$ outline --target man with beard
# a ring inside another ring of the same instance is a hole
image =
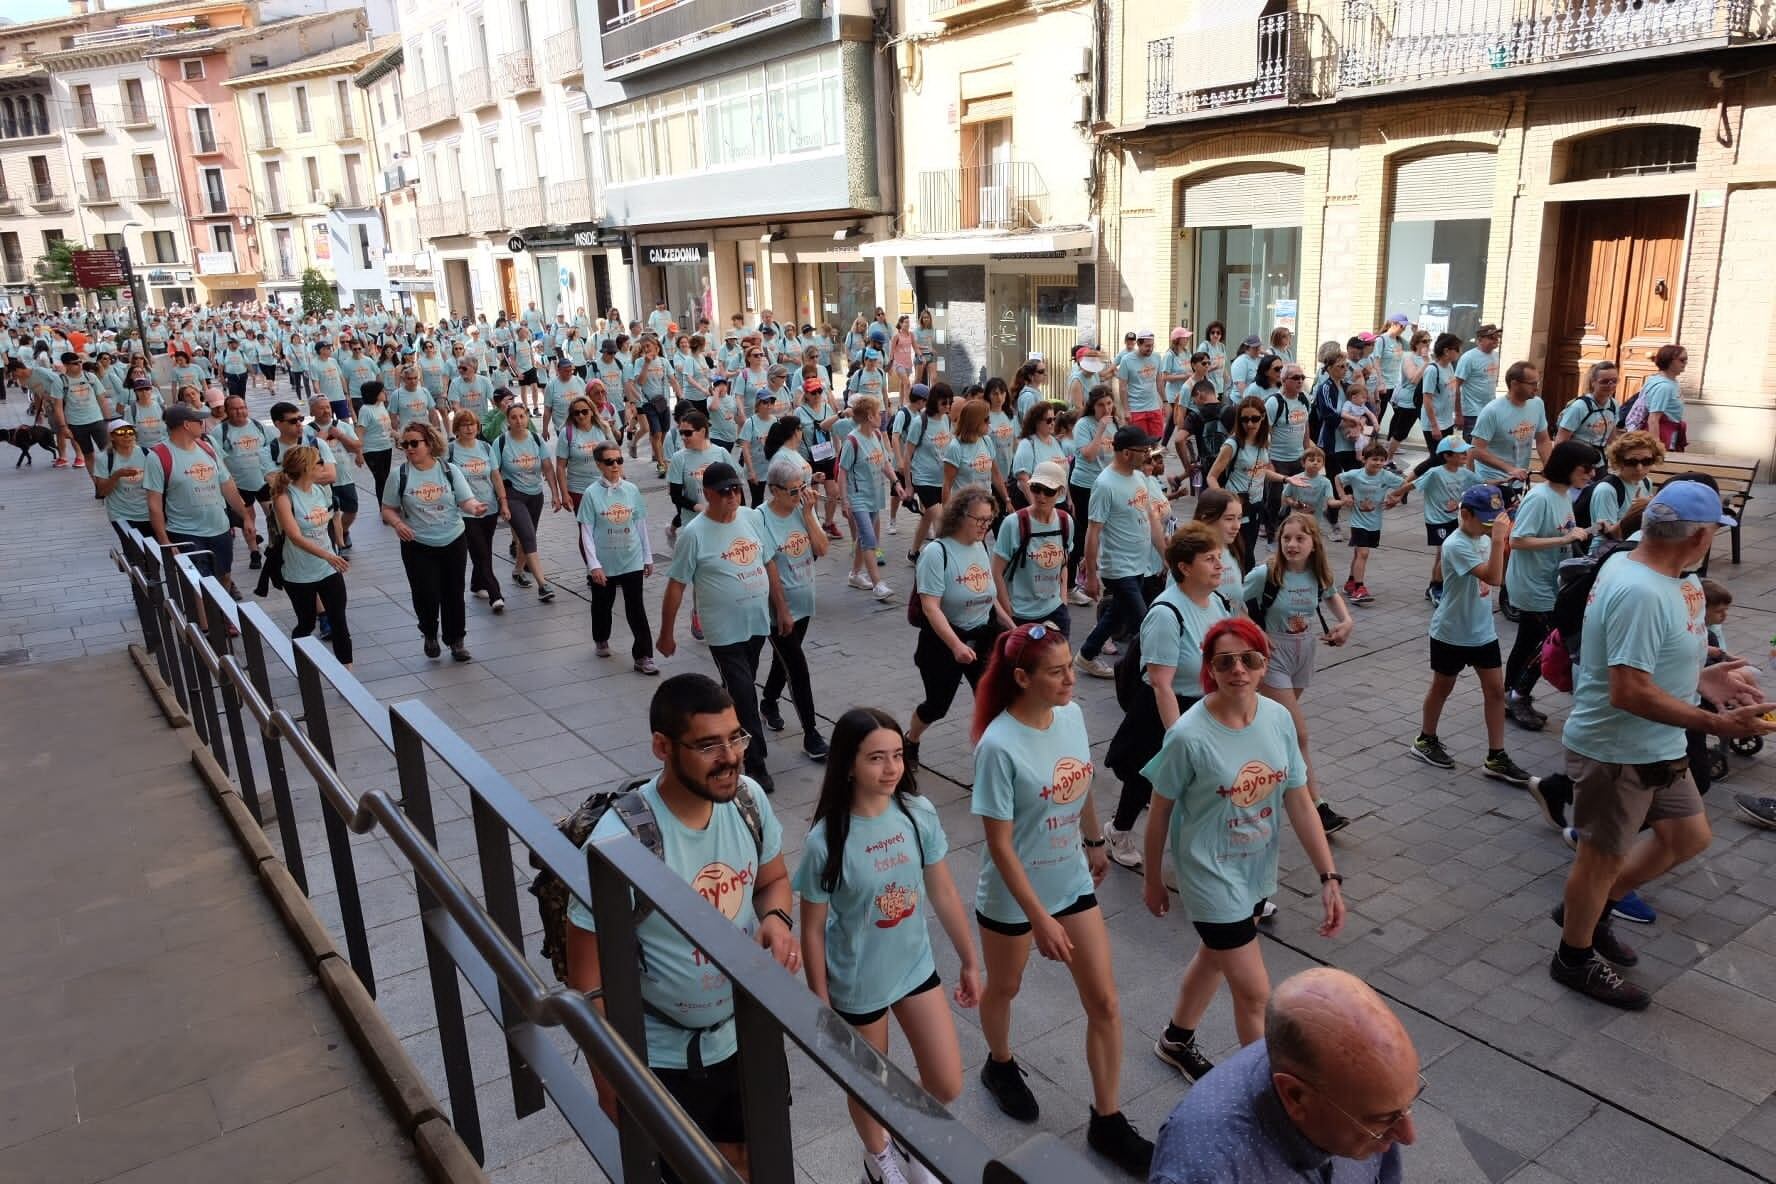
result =
[[[731,698],[718,682],[700,674],[684,674],[663,681],[649,706],[653,753],[663,766],[659,775],[636,791],[659,832],[661,859],[724,916],[750,934],[792,975],[800,974],[800,958],[789,911],[793,895],[781,849],[781,828],[761,787],[740,772],[750,736],[742,729]],[[748,1171],[748,1153],[731,984],[700,958],[694,946],[655,910],[636,927],[642,955],[641,991],[646,1009],[647,1060],[651,1069],[744,1179]],[[577,990],[596,992],[603,983],[593,916],[589,904],[573,898],[568,909],[567,983]],[[603,814],[587,841],[593,842],[625,832],[624,812],[614,808]],[[595,1076],[600,1105],[615,1122],[618,1101],[607,1082]],[[663,1168],[664,1180],[677,1179]]]

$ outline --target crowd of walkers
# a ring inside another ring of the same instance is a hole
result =
[[[1034,1123],[1042,1109],[1013,1053],[1013,1018],[1031,952],[1066,966],[1078,993],[1091,1084],[1087,1143],[1133,1175],[1192,1181],[1122,1113],[1123,1026],[1111,943],[1096,893],[1113,864],[1141,873],[1143,902],[1158,917],[1180,903],[1199,937],[1154,1053],[1194,1083],[1216,1071],[1196,1039],[1205,1011],[1225,981],[1242,1045],[1294,1039],[1270,987],[1258,931],[1275,909],[1281,818],[1286,816],[1320,882],[1319,933],[1337,935],[1347,909],[1331,836],[1352,824],[1322,793],[1309,740],[1307,695],[1319,660],[1400,590],[1367,586],[1388,509],[1418,496],[1431,560],[1423,717],[1402,751],[1442,770],[1457,767],[1440,735],[1449,696],[1471,668],[1483,693],[1484,776],[1522,787],[1577,853],[1550,943],[1552,979],[1612,1007],[1645,1008],[1649,994],[1622,974],[1638,960],[1613,923],[1652,919],[1636,890],[1708,846],[1697,743],[1776,732],[1775,711],[1723,636],[1730,594],[1700,575],[1726,513],[1707,476],[1684,473],[1655,487],[1650,468],[1684,446],[1681,346],[1660,350],[1657,372],[1624,404],[1615,367],[1601,363],[1551,423],[1534,364],[1499,365],[1500,330],[1483,324],[1472,343],[1413,329],[1404,315],[1298,363],[1288,331],[1228,346],[1224,328],[1131,336],[1115,354],[1085,342],[1052,377],[1046,359],[961,390],[943,380],[928,322],[859,317],[850,334],[774,321],[684,333],[659,309],[645,322],[538,315],[426,326],[380,311],[299,318],[246,308],[156,316],[143,353],[98,317],[0,317],[7,381],[90,479],[112,522],[189,550],[237,597],[236,533],[263,596],[274,583],[289,596],[298,636],[316,633],[351,665],[348,584],[360,479],[397,540],[425,656],[468,662],[469,604],[504,612],[498,527],[507,526],[512,584],[554,601],[538,538],[555,511],[572,515],[598,659],[610,658],[619,593],[637,675],[677,652],[683,614],[717,677],[683,674],[658,683],[649,718],[660,774],[599,820],[593,839],[651,817],[662,858],[811,988],[870,1044],[885,1051],[892,1013],[931,1095],[947,1105],[963,1090],[962,1059],[925,919],[935,914],[960,963],[950,1001],[980,1011],[983,1087],[1010,1118]],[[642,922],[649,1062],[699,1125],[743,1169],[746,1138],[729,987],[657,913]],[[807,658],[820,562],[845,539],[846,587],[888,601],[901,531],[908,533],[907,654],[923,686],[918,704],[851,708],[823,730]],[[971,805],[985,842],[971,925],[945,860],[951,838],[916,784],[923,738],[951,714],[964,681],[970,687]],[[784,697],[824,778],[807,840],[792,873],[772,809],[766,734],[785,732]],[[1571,693],[1562,768],[1536,777],[1507,753],[1507,728],[1545,729],[1533,695],[1545,677]],[[1109,681],[1121,716],[1101,763],[1120,785],[1113,812],[1098,814],[1093,736],[1077,698],[1080,677]],[[895,1184],[934,1178],[854,1104],[867,1179]],[[1414,1077],[1376,1096],[1365,1171],[1410,1138]],[[588,990],[601,982],[588,904],[574,901],[565,938],[568,981]],[[648,498],[624,468],[645,446],[670,507],[662,539],[650,531]],[[280,371],[292,393],[253,418],[248,388],[276,393]],[[658,542],[671,551],[657,610],[648,595]],[[1776,826],[1772,802],[1739,798],[1749,820]],[[1406,472],[1398,450],[1418,432],[1428,455]],[[1516,631],[1506,658],[1494,610],[1508,608]]]

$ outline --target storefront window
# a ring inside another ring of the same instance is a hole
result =
[[[1215,320],[1225,323],[1229,344],[1255,334],[1267,342],[1272,329],[1280,326],[1294,328],[1298,314],[1300,229],[1296,227],[1255,228],[1243,227],[1204,227],[1197,230],[1197,264],[1196,323],[1199,329]]]
[[[853,319],[860,313],[868,317],[875,307],[874,267],[870,262],[840,262],[820,264],[823,320],[832,323],[841,335],[849,331]]]
[[[1404,311],[1421,328],[1434,334],[1451,331],[1469,343],[1480,321],[1486,277],[1486,257],[1490,228],[1489,219],[1396,220],[1391,223],[1385,288],[1387,312]]]

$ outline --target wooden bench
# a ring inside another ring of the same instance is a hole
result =
[[[1741,564],[1741,528],[1749,499],[1761,465],[1760,461],[1720,457],[1694,452],[1667,452],[1665,458],[1653,467],[1649,475],[1655,488],[1680,474],[1689,473],[1707,474],[1717,484],[1724,509],[1735,521],[1729,532],[1732,564]],[[1540,455],[1531,453],[1530,480],[1542,480]]]

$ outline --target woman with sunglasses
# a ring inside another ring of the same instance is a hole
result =
[[[1204,697],[1167,730],[1161,749],[1142,771],[1154,788],[1145,834],[1143,899],[1154,916],[1165,916],[1172,904],[1160,868],[1168,842],[1180,898],[1201,941],[1184,973],[1171,1017],[1155,1048],[1156,1055],[1195,1082],[1214,1067],[1196,1044],[1196,1031],[1223,978],[1230,988],[1239,1043],[1247,1046],[1262,1037],[1269,986],[1254,914],[1276,890],[1280,814],[1285,813],[1322,885],[1321,937],[1336,937],[1346,919],[1341,880],[1306,786],[1306,770],[1292,717],[1286,707],[1258,693],[1269,658],[1269,642],[1261,626],[1244,617],[1214,623],[1201,645],[1201,687]]]
[[[988,431],[991,410],[983,398],[973,398],[964,402],[956,419],[954,438],[944,454],[943,498],[947,502],[956,489],[972,486],[984,488],[993,493],[996,505],[1002,509],[1010,503],[1003,476],[998,469]]]
[[[493,568],[492,543],[498,521],[510,519],[508,499],[493,445],[480,438],[480,421],[473,411],[464,409],[456,412],[452,419],[453,438],[446,446],[445,459],[461,470],[473,494],[487,508],[480,515],[465,515],[464,524],[470,568],[469,590],[476,598],[487,600],[493,614],[504,612],[505,602]]]
[[[1210,358],[1207,380],[1214,384],[1217,395],[1224,396],[1227,388],[1227,372],[1226,327],[1221,321],[1213,321],[1206,327],[1203,341],[1197,346],[1198,351],[1206,353]]]
[[[601,476],[584,491],[576,506],[581,551],[585,558],[591,590],[592,633],[598,658],[610,658],[613,609],[619,589],[623,596],[626,622],[632,636],[631,652],[634,672],[653,677],[659,673],[653,657],[653,639],[645,602],[644,582],[653,572],[645,500],[636,486],[624,477],[622,448],[608,439],[595,445],[594,460]]]
[[[786,729],[779,705],[784,689],[788,689],[802,729],[804,754],[816,762],[825,760],[829,745],[819,731],[809,670],[803,648],[815,609],[815,563],[826,555],[830,543],[815,512],[816,499],[805,461],[787,445],[774,455],[766,471],[769,494],[758,519],[767,553],[775,556],[778,577],[793,625],[787,633],[774,631],[768,636],[773,658],[760,701],[761,721],[774,733]],[[783,421],[778,427],[794,425],[794,421]]]
[[[615,443],[617,438],[590,395],[578,395],[569,401],[565,426],[555,439],[554,458],[550,474],[555,510],[566,508],[577,512],[583,492],[601,476],[596,459],[598,445],[605,442]]]
[[[1013,484],[1010,492],[1013,507],[1022,508],[1031,504],[1028,489],[1030,475],[1038,464],[1050,461],[1066,466],[1068,459],[1064,445],[1057,435],[1057,426],[1060,408],[1039,397],[1022,416],[1020,438],[1015,448],[1012,466]]]
[[[488,507],[474,497],[461,470],[442,459],[443,439],[429,423],[412,423],[402,429],[399,440],[404,459],[385,488],[381,500],[383,522],[396,532],[426,657],[440,657],[439,630],[455,661],[467,662],[464,572],[467,556],[463,514],[482,515]]]
[[[1208,473],[1209,488],[1223,489],[1237,496],[1242,504],[1241,538],[1243,545],[1240,558],[1243,572],[1253,563],[1259,523],[1259,511],[1266,479],[1280,479],[1270,463],[1268,447],[1270,435],[1269,422],[1262,399],[1249,395],[1239,400],[1233,432],[1223,444]]]
[[[139,448],[139,429],[123,419],[113,419],[108,426],[108,447],[94,452],[89,472],[97,497],[104,501],[107,518],[115,527],[130,526],[145,538],[153,537],[144,481],[146,463],[160,463]]]
[[[1074,700],[1075,675],[1070,647],[1058,628],[1029,623],[999,636],[977,691],[971,735],[975,746],[971,811],[982,820],[988,852],[980,871],[975,905],[987,978],[980,1000],[980,1018],[989,1053],[980,1078],[1002,1112],[1022,1123],[1036,1122],[1040,1108],[1012,1054],[1011,1008],[1020,991],[1032,944],[1044,958],[1063,964],[1072,976],[1085,1017],[1085,1057],[1093,1091],[1086,1139],[1091,1148],[1144,1181],[1152,1155],[1152,1144],[1135,1130],[1120,1109],[1120,1089],[1123,1031],[1107,927],[1094,891],[1108,870],[1105,842],[1092,798],[1093,758],[1082,710]]]
[[[534,577],[540,602],[549,604],[555,595],[541,569],[536,532],[542,517],[545,485],[551,488],[554,512],[566,508],[560,492],[552,483],[553,472],[542,437],[532,428],[528,409],[512,402],[506,410],[506,429],[494,443],[495,462],[505,483],[515,565],[513,580],[519,587],[528,587]]]
[[[1039,360],[1028,360],[1020,366],[1009,386],[1015,393],[1013,404],[1017,418],[1021,421],[1028,417],[1030,410],[1046,400],[1044,389],[1048,372],[1046,363]]]
[[[920,509],[920,517],[908,555],[909,562],[916,563],[927,536],[934,529],[943,510],[943,457],[954,437],[950,412],[956,396],[948,384],[940,382],[932,387],[927,398],[924,414],[912,418],[899,438],[900,468],[907,475]]]
[[[1593,534],[1590,549],[1594,554],[1608,541],[1624,538],[1623,520],[1637,517],[1656,493],[1650,471],[1666,457],[1664,449],[1650,431],[1622,431],[1609,443],[1608,458],[1611,470],[1588,487],[1579,502],[1588,513]]]
[[[279,468],[268,475],[272,514],[282,536],[282,583],[291,601],[297,622],[291,638],[311,636],[319,625],[322,640],[331,642],[336,659],[349,670],[353,659],[352,640],[346,615],[347,595],[345,578],[350,563],[336,551],[332,536],[333,496],[314,479],[322,458],[317,449],[301,444],[283,452]]]
[[[756,338],[749,335],[743,344],[743,368],[733,376],[732,388],[741,401],[742,406],[750,405],[758,394],[768,391],[770,366],[766,351]]]

